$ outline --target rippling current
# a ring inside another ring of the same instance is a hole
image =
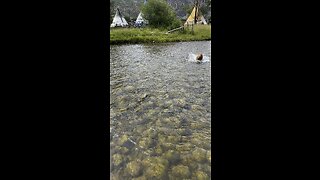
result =
[[[142,45],[123,45],[110,47],[110,117],[110,136],[111,160],[110,164],[111,178],[115,180],[132,179],[199,179],[211,179],[211,41],[202,41],[200,42],[186,42]],[[194,61],[195,55],[201,52],[204,56],[204,61],[200,63]]]

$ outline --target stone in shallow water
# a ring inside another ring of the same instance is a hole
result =
[[[132,141],[128,140],[124,143],[123,142],[123,147],[128,148],[126,149],[130,149],[134,147],[135,145]]]
[[[194,129],[202,129],[206,127],[207,127],[209,126],[203,123],[195,122],[191,122],[193,123],[190,123],[191,128]]]
[[[119,144],[122,145],[127,141],[128,141],[128,136],[125,134],[122,136],[121,137],[119,140]]]
[[[181,141],[183,143],[185,143],[189,141],[190,141],[190,137],[186,136],[181,136],[180,142]]]
[[[129,92],[133,92],[135,88],[132,86],[128,86],[124,88],[126,89],[125,90]]]
[[[124,154],[128,153],[129,149],[125,147],[120,146],[116,146],[114,149],[114,152],[122,154]]]
[[[115,166],[120,166],[118,165],[122,164],[123,160],[122,156],[119,154],[114,154],[112,157],[112,161]]]
[[[172,150],[175,149],[175,145],[171,143],[163,143],[162,146],[164,151]]]
[[[147,178],[148,179],[163,179],[167,172],[169,162],[166,160],[159,157],[151,157],[144,159],[142,162],[143,165],[146,169],[144,174]]]
[[[198,162],[202,163],[202,162],[206,161],[207,157],[206,159],[206,150],[205,150],[201,148],[196,148],[192,153],[193,159]]]
[[[207,142],[202,139],[196,138],[192,138],[190,142],[196,146],[202,148],[206,148],[207,147],[206,144],[209,144]]]
[[[209,162],[210,164],[211,162],[211,150],[210,150],[208,151],[207,152],[207,159]]]
[[[181,155],[181,164],[187,166],[188,166],[191,171],[194,171],[198,169],[198,163],[194,162],[193,157],[192,159],[192,155],[188,154],[183,154],[185,155]]]
[[[203,171],[204,172],[209,176],[211,175],[211,165],[207,164],[199,164],[199,170]]]
[[[177,144],[176,146],[176,150],[181,152],[182,151],[188,151],[188,152],[192,150],[193,146],[192,144],[188,143],[185,143],[181,144]]]
[[[189,129],[181,129],[179,134],[182,136],[188,136],[192,135],[192,131]]]
[[[144,137],[155,138],[158,134],[156,130],[152,127],[148,126],[151,128],[149,128],[144,131],[143,130],[142,136]],[[151,122],[149,124],[153,122],[151,120]]]
[[[144,176],[139,176],[141,177],[133,178],[131,179],[133,180],[146,180],[148,179]]]
[[[167,142],[172,143],[178,143],[180,141],[180,137],[176,136],[168,136],[167,138]]]
[[[126,172],[132,176],[133,177],[137,177],[141,175],[142,173],[142,164],[140,162],[136,161],[132,161],[128,163],[126,167]]]
[[[180,125],[184,127],[189,125],[189,123],[187,119],[185,118],[180,118]]]
[[[143,126],[136,126],[134,130],[134,132],[139,133],[137,134],[142,134],[145,129]]]
[[[146,149],[150,147],[154,146],[154,142],[152,138],[146,137],[142,138],[141,138],[139,142],[139,146],[142,148]]]
[[[180,165],[176,166],[175,165],[172,169],[172,175],[177,178],[181,179],[185,178],[189,178],[191,174],[189,170],[188,166]]]
[[[193,177],[198,180],[209,180],[209,176],[205,173],[202,171],[197,171],[195,172]]]
[[[163,125],[163,123],[161,119],[158,119],[156,122],[156,126],[158,127],[162,127]]]
[[[166,140],[166,136],[159,133],[158,136],[158,142],[161,144],[163,144],[167,142]]]
[[[171,118],[163,118],[165,119],[161,119],[161,121],[163,124],[167,124],[171,122]]]
[[[180,154],[177,152],[173,150],[171,150],[167,151],[164,155],[164,158],[168,160],[169,161],[171,165],[179,163],[181,159],[180,158]]]
[[[160,145],[158,145],[155,149],[155,154],[157,155],[161,155],[163,153],[162,149]]]

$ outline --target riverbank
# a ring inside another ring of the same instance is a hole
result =
[[[194,41],[198,41],[211,40],[211,25],[195,25],[193,34],[191,30],[191,26],[183,31],[178,30],[174,32],[166,34],[167,30],[163,30],[147,28],[112,28],[110,31],[110,44],[128,44],[151,43],[156,43],[171,42]]]

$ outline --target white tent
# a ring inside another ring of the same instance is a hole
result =
[[[122,16],[120,12],[119,8],[117,8],[116,13],[116,15],[115,15],[112,23],[110,27],[123,27],[128,26],[128,24],[124,18]]]
[[[143,18],[143,14],[140,12],[135,22],[136,24],[139,23],[137,24],[145,23],[143,24],[148,24],[148,21]]]
[[[197,21],[196,19],[197,24],[207,24],[207,23],[203,16],[201,14],[199,17],[199,8],[194,7],[190,15],[185,23],[185,25],[190,24],[194,24],[195,18],[196,15],[197,17]]]
[[[137,25],[144,23],[142,24],[148,24],[148,21],[147,20],[143,18],[143,16],[142,12],[140,12],[135,22],[136,26]],[[144,4],[148,3],[147,2],[147,0],[144,0]]]

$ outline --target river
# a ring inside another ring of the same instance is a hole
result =
[[[211,41],[203,41],[199,42],[187,42],[152,44],[124,45],[111,45],[110,50],[110,136],[111,160],[110,164],[111,178],[115,180],[134,179],[211,179]],[[204,61],[200,63],[194,61],[195,54],[202,52],[204,56]]]

